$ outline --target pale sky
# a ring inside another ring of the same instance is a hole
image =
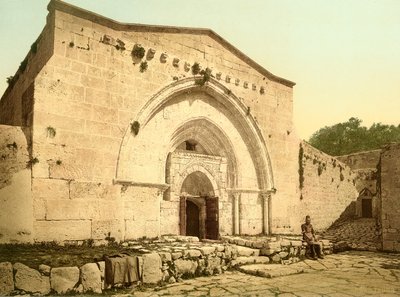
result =
[[[370,125],[374,122],[379,122],[396,125],[400,123],[400,0],[273,0],[66,0],[70,3],[122,22],[210,28],[274,74],[296,82],[294,89],[294,120],[297,132],[301,138],[308,139],[310,135],[321,127],[348,120],[352,116],[362,119],[365,125]],[[48,0],[0,0],[0,49],[0,94],[6,89],[6,78],[14,73],[45,25]]]

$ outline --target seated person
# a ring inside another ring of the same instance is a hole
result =
[[[316,260],[318,258],[317,257],[322,259],[324,258],[322,254],[321,247],[321,246],[318,242],[315,236],[315,233],[313,227],[311,223],[311,219],[309,215],[307,215],[306,218],[306,222],[303,224],[301,226],[303,236],[303,240],[306,242],[311,255],[310,255],[312,259]]]

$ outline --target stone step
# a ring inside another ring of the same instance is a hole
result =
[[[250,256],[248,257],[242,256],[240,257],[235,258],[237,259],[232,260],[231,265],[235,267],[235,266],[239,266],[249,264],[268,264],[270,261],[268,257],[260,256]]]
[[[285,276],[304,272],[304,266],[296,265],[297,266],[274,264],[252,264],[250,265],[245,265],[238,268],[238,270],[244,273],[263,277],[268,278],[276,277],[281,276]]]

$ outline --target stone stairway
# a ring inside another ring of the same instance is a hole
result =
[[[376,220],[373,218],[356,218],[336,222],[323,233],[323,238],[330,240],[333,244],[334,251],[341,251],[350,249],[357,250],[362,250],[375,251],[379,249],[379,229],[376,225]]]

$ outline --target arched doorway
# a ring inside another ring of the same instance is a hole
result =
[[[218,205],[218,197],[215,196],[212,184],[207,176],[202,172],[198,171],[194,171],[186,177],[181,187],[180,206],[180,227],[181,235],[197,236],[201,239],[205,238],[210,239],[218,239],[219,234]]]
[[[191,236],[195,236],[200,237],[200,210],[198,206],[193,202],[187,199],[186,204],[186,235]]]

